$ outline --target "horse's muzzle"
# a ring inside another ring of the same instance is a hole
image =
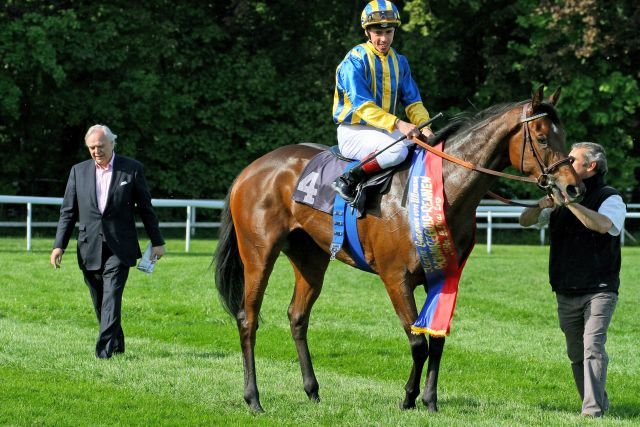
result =
[[[566,185],[565,192],[569,200],[574,203],[579,203],[582,199],[586,190],[586,189],[583,183],[578,184],[580,185]]]

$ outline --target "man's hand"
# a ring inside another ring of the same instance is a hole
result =
[[[539,200],[538,203],[539,208],[543,209],[548,208],[553,208],[555,205],[554,199],[552,197],[548,196]]]
[[[154,259],[159,260],[165,253],[165,246],[163,245],[159,246],[153,246],[152,249],[152,259]]]
[[[416,125],[398,119],[396,122],[395,127],[404,135],[408,138],[416,137],[420,135],[420,131]]]
[[[423,135],[428,139],[434,136],[434,134],[432,130],[428,127],[426,127],[421,130],[422,134]]]
[[[421,134],[427,139],[434,135],[431,129],[425,126],[421,131],[416,125],[398,119],[396,122],[395,127],[404,135],[409,139],[420,136]]]
[[[537,206],[529,207],[523,210],[519,218],[519,222],[521,226],[525,227],[529,227],[538,223],[540,215],[543,209],[548,208],[553,208],[555,204],[552,198],[548,196],[542,198],[538,201]]]
[[[64,250],[60,248],[54,248],[50,256],[50,262],[54,267],[56,269],[60,268],[61,263],[61,259],[64,252]]]

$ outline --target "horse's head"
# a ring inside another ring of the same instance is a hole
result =
[[[509,143],[509,155],[512,165],[517,168],[524,174],[537,179],[539,187],[554,197],[556,201],[563,203],[580,201],[585,191],[585,186],[571,165],[571,159],[567,154],[565,146],[565,132],[555,108],[560,93],[559,89],[550,96],[548,100],[544,101],[543,86],[540,86],[533,94],[531,102],[525,103],[519,113],[519,121],[521,129],[513,135]]]

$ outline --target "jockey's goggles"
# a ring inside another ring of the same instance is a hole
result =
[[[396,15],[393,10],[383,10],[381,11],[376,11],[369,13],[366,17],[364,24],[365,28],[372,25],[378,25],[384,28],[388,26],[398,27],[400,24],[400,20]]]

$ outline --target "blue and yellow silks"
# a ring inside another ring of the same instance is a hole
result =
[[[379,52],[368,42],[354,47],[337,67],[333,109],[333,118],[335,123],[360,124],[367,125],[393,132],[399,104],[405,107],[405,111],[411,123],[418,125],[426,122],[430,117],[424,106],[417,86],[411,75],[408,59],[391,48],[386,56]]]
[[[428,334],[432,336],[441,337],[449,335],[451,321],[455,308],[458,286],[464,264],[464,260],[459,266],[455,246],[447,224],[444,212],[445,201],[442,176],[442,158],[422,149],[415,149],[409,176],[408,211],[412,236],[426,277],[427,287],[427,298],[417,320],[411,327],[413,334]],[[441,150],[442,143],[435,147]]]

